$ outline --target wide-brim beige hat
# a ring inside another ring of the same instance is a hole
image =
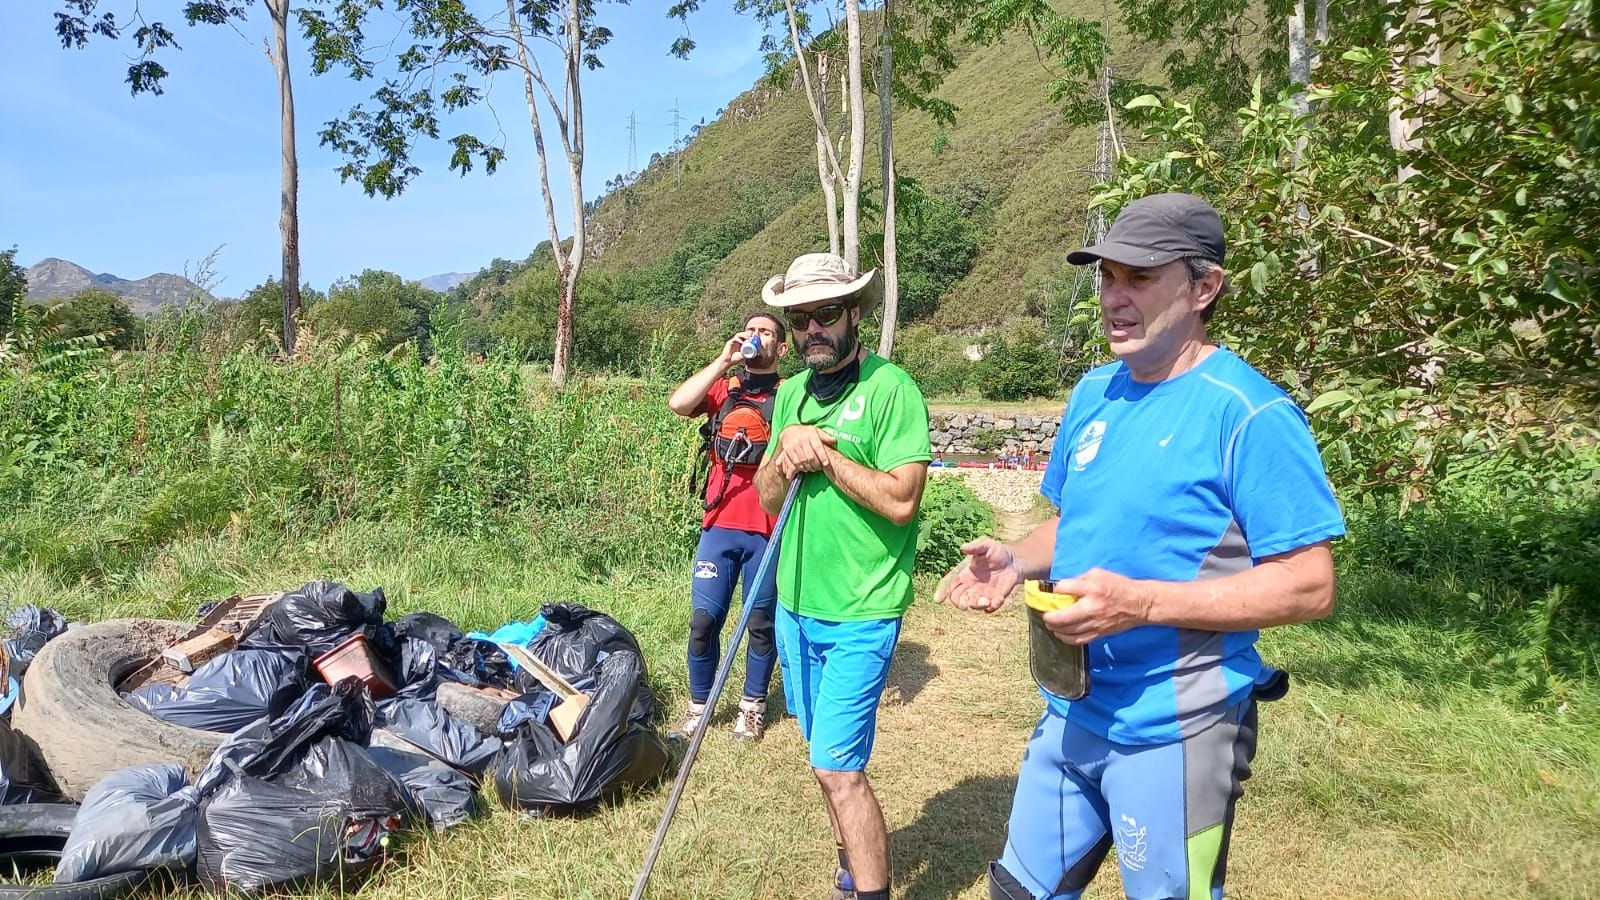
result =
[[[769,305],[786,308],[856,295],[863,315],[872,312],[881,300],[882,290],[877,268],[858,276],[844,259],[832,253],[811,253],[798,256],[784,274],[773,275],[762,288],[763,300]]]

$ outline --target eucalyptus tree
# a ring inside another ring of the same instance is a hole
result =
[[[418,141],[440,138],[441,116],[487,102],[488,82],[501,71],[519,74],[538,163],[538,181],[560,293],[552,371],[554,383],[564,385],[572,366],[574,307],[588,250],[583,193],[585,154],[583,73],[602,67],[599,52],[613,36],[598,20],[603,0],[506,0],[504,8],[471,6],[463,0],[393,0],[393,10],[402,19],[411,43],[396,53],[389,42],[368,43],[359,14],[346,23],[336,16],[323,21],[313,66],[320,73],[341,66],[358,78],[375,77],[381,65],[389,68],[372,96],[373,109],[360,103],[322,129],[321,141],[344,155],[341,178],[357,180],[369,195],[397,196],[422,172],[413,155]],[[453,148],[448,168],[464,173],[479,163],[492,174],[506,154],[496,140],[464,132],[446,139]],[[565,233],[557,212],[547,140],[551,123],[572,205]]]

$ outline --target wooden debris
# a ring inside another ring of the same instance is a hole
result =
[[[162,652],[162,659],[168,666],[190,675],[204,663],[235,648],[238,642],[238,634],[214,626],[202,634],[188,638]]]

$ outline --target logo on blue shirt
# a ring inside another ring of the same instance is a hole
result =
[[[1074,466],[1076,471],[1083,471],[1089,462],[1093,460],[1098,453],[1106,431],[1106,422],[1102,420],[1097,420],[1089,423],[1080,434],[1074,455]]]

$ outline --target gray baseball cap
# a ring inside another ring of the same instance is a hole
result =
[[[1128,204],[1119,214],[1101,243],[1070,252],[1066,258],[1074,265],[1086,265],[1105,259],[1129,266],[1143,268],[1158,267],[1183,258],[1198,257],[1222,265],[1226,248],[1221,216],[1208,202],[1194,195],[1183,193],[1162,193],[1141,198]]]

